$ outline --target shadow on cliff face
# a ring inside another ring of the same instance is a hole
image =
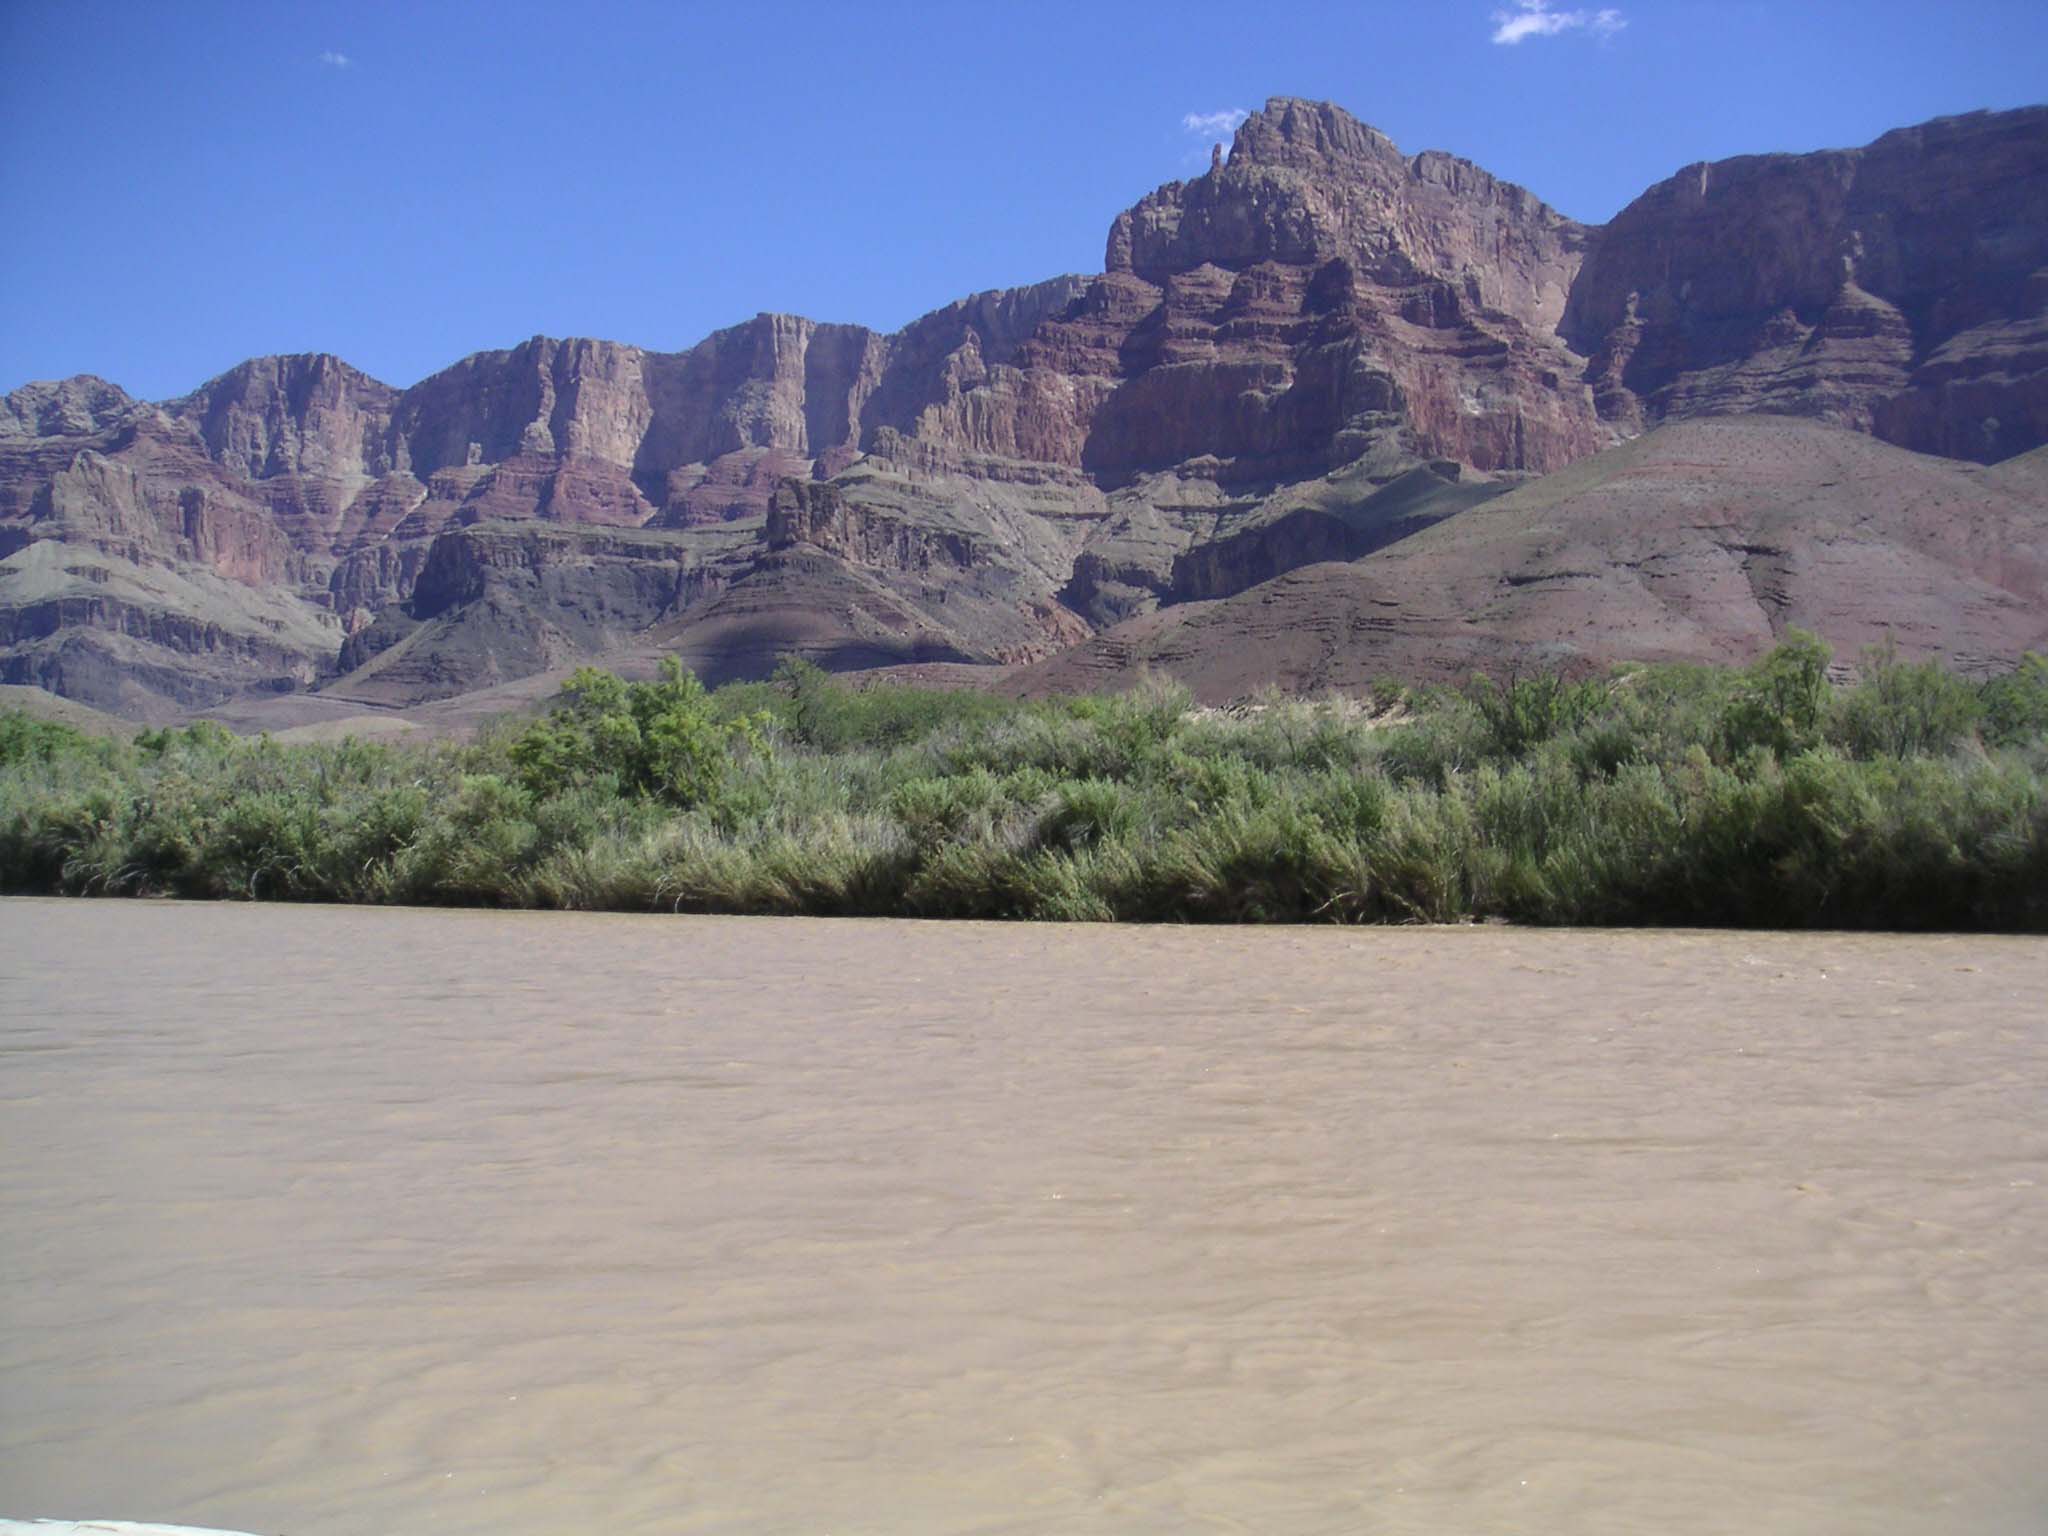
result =
[[[1688,523],[1659,525],[1663,548],[1513,569],[1450,600],[1412,586],[1333,615],[1332,592],[1448,514],[1462,536],[1488,476],[1561,475],[1651,425],[1766,412],[1815,420],[1950,457],[1996,462],[2048,440],[2048,107],[1949,118],[1893,133],[1862,149],[1691,166],[1595,231],[1455,156],[1413,154],[1332,105],[1275,97],[1204,176],[1158,187],[1113,221],[1099,274],[974,295],[889,333],[765,313],[672,354],[604,340],[539,338],[467,358],[402,391],[322,354],[250,359],[182,398],[153,406],[95,378],[26,386],[0,399],[0,672],[138,715],[335,676],[365,702],[401,705],[509,682],[574,659],[624,660],[668,639],[695,644],[708,675],[750,675],[783,648],[846,667],[953,657],[1024,663],[1167,605],[1258,596],[1273,617],[1236,635],[1242,668],[1287,678],[1375,648],[1433,666],[1540,643],[1552,657],[1661,646],[1689,656],[1752,649],[1814,572],[1852,564],[1867,587],[1808,620],[1898,612],[1962,666],[2006,653],[2022,625],[1981,590],[1942,577],[1938,539],[1888,567],[1863,533],[1747,525],[1834,515],[1795,476],[1770,504],[1745,501],[1729,541],[1773,553],[1703,552]],[[1955,482],[1947,544],[1980,543],[2002,516],[1977,483]],[[2037,601],[2026,554],[1968,568],[2022,609]],[[1699,580],[1699,558],[1734,563],[1727,593]],[[1615,518],[1612,539],[1636,540],[1641,518]],[[1416,572],[1457,566],[1439,549]]]
[[[870,640],[846,639],[817,643],[775,623],[739,624],[721,631],[714,642],[701,642],[701,648],[687,648],[676,653],[710,687],[769,679],[783,658],[796,655],[831,674],[916,664],[945,663],[972,663],[979,660],[946,643],[917,639],[894,645]]]
[[[1511,489],[1507,481],[1463,480],[1457,463],[1422,466],[1380,486],[1345,479],[1274,497],[1255,522],[1192,548],[1173,560],[1171,598],[1177,602],[1229,597],[1302,566],[1331,561],[1350,562],[1396,543]]]

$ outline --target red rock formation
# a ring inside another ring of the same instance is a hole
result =
[[[1860,150],[1750,157],[1693,166],[1646,192],[1597,234],[1563,316],[1561,334],[1592,358],[1602,415],[1625,426],[1684,416],[1762,410],[1807,415],[1880,434],[1907,447],[1993,462],[2048,440],[2048,108],[1948,118],[1891,133]]]
[[[1611,442],[1578,378],[1582,365],[1551,335],[1581,258],[1587,232],[1522,190],[1446,154],[1401,155],[1385,136],[1329,106],[1277,98],[1240,128],[1228,162],[1198,180],[1162,187],[1115,221],[1104,258],[1110,274],[1154,286],[1159,302],[1121,338],[1118,386],[1093,425],[1083,463],[1112,478],[1203,454],[1236,461],[1244,478],[1280,478],[1378,453],[1391,463],[1451,457],[1481,469],[1551,469]]]
[[[251,359],[164,408],[173,419],[193,424],[214,461],[251,480],[290,476],[357,485],[392,469],[387,428],[399,393],[331,355],[313,354]]]
[[[385,656],[379,688],[457,690],[650,623],[690,626],[657,600],[680,555],[618,542],[632,529],[658,529],[720,572],[675,600],[722,604],[692,644],[741,635],[755,659],[779,637],[832,656],[1026,657],[1164,602],[1221,595],[1331,554],[1355,555],[1426,520],[1383,498],[1425,464],[1510,480],[1555,472],[1663,420],[1763,410],[1803,414],[1946,455],[1994,460],[2048,440],[2048,109],[1946,120],[1888,135],[1866,149],[1697,166],[1647,193],[1604,230],[1588,230],[1467,162],[1434,151],[1411,156],[1334,106],[1275,98],[1202,176],[1160,187],[1113,221],[1102,273],[972,296],[888,334],[766,313],[672,354],[599,340],[542,338],[471,357],[401,392],[325,355],[254,359],[159,409],[94,378],[26,387],[0,401],[0,613],[56,613],[168,651],[129,661],[163,683],[177,647],[206,634],[291,633],[282,650],[205,664],[202,692],[323,675]],[[474,624],[448,605],[449,570],[489,568]],[[0,646],[0,670],[45,667],[59,636],[40,630],[17,656]],[[837,591],[869,617],[818,626],[802,612]],[[69,674],[106,687],[111,652]],[[586,617],[570,622],[519,609],[560,601]],[[540,562],[516,581],[500,555]],[[77,601],[95,580],[115,606]]]
[[[133,413],[138,403],[120,387],[86,374],[59,382],[31,383],[0,398],[0,440],[22,441],[43,438],[83,437],[113,428]]]

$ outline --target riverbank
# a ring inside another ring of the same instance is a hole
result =
[[[1462,922],[2048,931],[2048,660],[1985,683],[1870,655],[1854,687],[1831,686],[1825,650],[1799,634],[1750,669],[1637,668],[1596,679],[1531,678],[1435,691],[1386,684],[1362,701],[1267,701],[1237,712],[1198,711],[1171,685],[1122,696],[1031,702],[900,688],[853,692],[800,665],[770,682],[707,693],[683,673],[641,685],[587,672],[546,719],[505,722],[465,744],[349,741],[287,746],[200,726],[113,742],[21,716],[0,717],[0,888],[14,892],[692,912],[1145,921]]]

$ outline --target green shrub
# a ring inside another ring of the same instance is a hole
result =
[[[1861,681],[1838,699],[1829,736],[1855,756],[1866,758],[1946,754],[1972,737],[1983,708],[1978,691],[1934,662],[1911,664],[1900,661],[1893,644],[1867,650]]]
[[[1829,699],[1827,673],[1832,653],[1814,634],[1789,627],[1778,645],[1743,675],[1736,692],[1723,711],[1719,732],[1724,753],[1732,758],[1762,749],[1782,758],[1818,745]]]
[[[408,899],[427,902],[490,905],[519,904],[525,870],[541,845],[540,831],[533,818],[533,795],[523,786],[493,774],[466,775],[399,857],[393,886]]]
[[[738,757],[767,751],[760,721],[751,717],[721,718],[698,679],[671,656],[663,660],[657,680],[630,684],[613,674],[586,667],[574,673],[563,690],[567,702],[527,728],[510,743],[509,755],[523,787],[542,798],[573,788],[608,783],[682,809],[717,798]]]
[[[797,742],[821,751],[838,753],[863,748],[891,747],[919,740],[944,727],[996,720],[1020,711],[1020,704],[975,690],[941,690],[885,685],[851,688],[811,663],[793,655],[781,658],[769,684],[757,691],[729,690],[738,699],[759,700],[755,707],[776,720]]]
[[[1192,825],[1169,833],[1158,859],[1158,881],[1166,910],[1173,915],[1226,921],[1283,921],[1330,915],[1332,904],[1343,899],[1355,867],[1318,818],[1298,802],[1283,800],[1262,807],[1239,802],[1224,803]]]
[[[1482,751],[1489,757],[1509,759],[1519,758],[1540,744],[1581,725],[1608,701],[1607,684],[1590,680],[1574,682],[1554,673],[1513,679],[1501,686],[1481,673],[1473,678],[1466,692],[1484,728]]]
[[[1490,744],[1489,732],[1477,709],[1466,698],[1455,697],[1430,700],[1413,723],[1380,733],[1376,761],[1381,770],[1396,784],[1443,788],[1487,758]]]
[[[117,752],[114,743],[90,736],[70,726],[40,719],[19,711],[0,713],[0,768],[32,764],[49,764],[61,762],[109,764]]]
[[[1037,834],[1040,844],[1072,853],[1097,846],[1105,840],[1125,839],[1137,833],[1146,818],[1143,796],[1127,784],[1109,780],[1084,780],[1060,784],[1039,821]]]
[[[1983,736],[1989,746],[2021,746],[2048,740],[2048,655],[2028,652],[2013,671],[1987,681],[1978,690]]]
[[[592,909],[1177,921],[1463,921],[2048,928],[2048,660],[1977,687],[1879,652],[1853,688],[1830,689],[1825,648],[1794,632],[1752,668],[1631,667],[1597,683],[1536,678],[1402,693],[1398,720],[1368,719],[1352,704],[1266,698],[1245,712],[1190,711],[1186,692],[1156,681],[1122,697],[956,705],[920,689],[855,692],[811,669],[711,695],[675,666],[649,684],[581,672],[546,718],[487,729],[469,744],[282,746],[201,725],[112,742],[0,713],[0,890],[554,906]]]

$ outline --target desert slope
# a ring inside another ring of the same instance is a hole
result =
[[[1864,435],[1801,420],[1765,416],[1704,419],[1666,427],[1466,511],[1354,563],[1307,566],[1223,601],[1182,606],[1120,626],[1014,680],[1032,692],[1115,687],[1147,668],[1186,679],[1203,699],[1219,702],[1267,685],[1293,690],[1354,687],[1380,675],[1451,680],[1476,669],[1589,668],[1626,660],[1740,661],[1754,656],[1790,625],[1817,631],[1849,662],[1859,647],[1891,637],[1905,656],[1937,656],[1967,673],[2010,665],[2022,651],[2048,646],[2048,461],[2037,455],[1990,471],[1896,448]]]

